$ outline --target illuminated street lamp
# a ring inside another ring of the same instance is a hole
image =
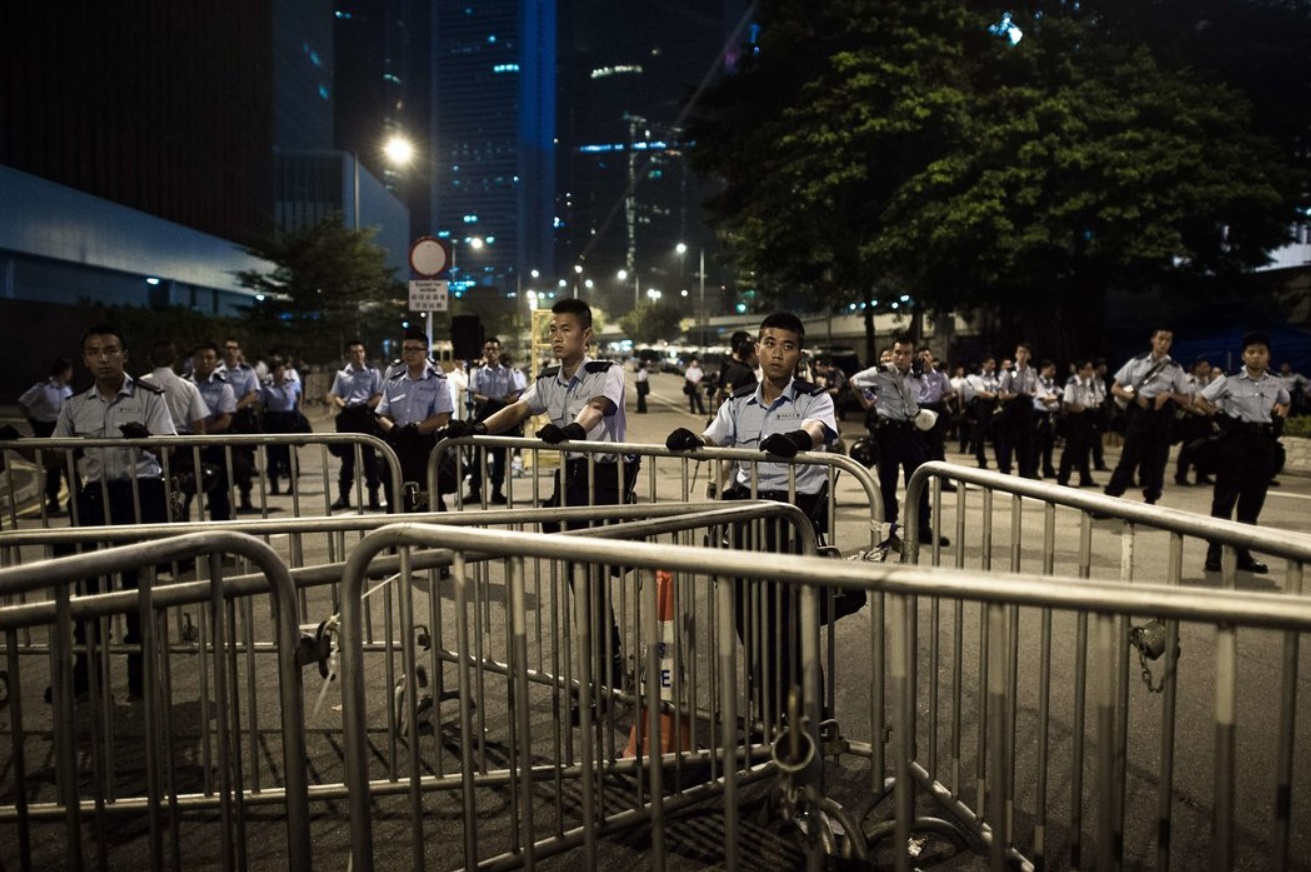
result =
[[[697,324],[702,327],[706,321],[705,314],[704,296],[705,288],[705,248],[700,246],[699,253],[699,303]],[[688,249],[687,245],[681,242],[676,245],[675,250],[680,257],[680,281],[683,273],[682,266],[682,257]]]

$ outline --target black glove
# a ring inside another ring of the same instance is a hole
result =
[[[536,438],[553,445],[569,440],[580,441],[586,440],[586,432],[579,423],[575,422],[562,428],[552,423],[546,425],[536,432]]]
[[[444,438],[460,438],[468,436],[477,436],[486,435],[488,431],[485,423],[465,420],[451,420],[444,430]]]
[[[671,451],[688,451],[704,447],[704,440],[688,429],[679,427],[668,435],[665,444],[667,449]]]
[[[150,433],[144,425],[138,422],[130,422],[119,426],[119,428],[124,437],[130,439],[138,439],[150,437]]]
[[[809,433],[802,429],[783,434],[772,434],[760,442],[760,448],[767,453],[780,457],[789,458],[795,457],[799,451],[813,449],[812,439]]]

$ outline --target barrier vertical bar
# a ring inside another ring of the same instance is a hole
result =
[[[1117,777],[1118,739],[1119,732],[1116,727],[1118,677],[1120,673],[1119,648],[1117,633],[1117,619],[1112,615],[1098,612],[1094,617],[1094,661],[1097,665],[1093,673],[1097,728],[1096,764],[1098,809],[1097,870],[1115,870],[1118,858],[1117,853],[1120,840],[1114,824],[1119,806],[1118,797],[1119,786]]]
[[[1213,787],[1213,832],[1212,869],[1219,870],[1232,870],[1234,858],[1233,829],[1234,804],[1237,673],[1237,633],[1233,625],[1217,626],[1215,649],[1216,688],[1215,693],[1215,753]]]
[[[720,682],[721,734],[721,749],[724,785],[724,805],[730,812],[738,807],[738,771],[734,761],[737,744],[737,725],[738,719],[737,700],[732,679],[736,674],[737,643],[733,617],[734,611],[733,580],[717,578],[712,581],[717,592],[718,608],[718,655],[720,675],[726,677]],[[728,813],[725,820],[725,864],[728,872],[735,872],[739,868],[740,854],[738,819],[736,813]],[[750,728],[748,724],[745,733],[749,738]]]
[[[1170,868],[1171,814],[1173,790],[1173,770],[1175,754],[1175,725],[1177,709],[1177,688],[1176,676],[1179,621],[1170,618],[1166,623],[1166,648],[1164,654],[1164,674],[1162,680],[1161,748],[1157,812],[1157,869],[1164,871]],[[1173,532],[1170,536],[1166,583],[1175,586],[1180,585],[1183,559],[1183,537]]]
[[[1009,639],[1014,629],[1013,607],[990,603],[985,608],[991,644],[986,666],[986,679],[983,683],[988,697],[988,753],[991,759],[992,782],[988,807],[992,825],[990,853],[990,872],[1002,872],[1006,869],[1007,853],[1011,838],[1011,810],[1013,806],[1010,749],[1011,699],[1013,675]]]
[[[907,849],[914,812],[913,782],[911,773],[913,760],[913,737],[909,734],[913,727],[914,689],[910,687],[909,672],[909,661],[916,653],[910,649],[910,614],[906,595],[889,595],[889,668],[896,721],[893,746],[894,754],[895,866],[897,872],[909,872],[909,858]]]
[[[1279,733],[1276,756],[1276,786],[1273,845],[1275,852],[1275,868],[1280,872],[1287,869],[1290,838],[1297,694],[1298,684],[1300,635],[1294,632],[1285,632],[1284,637],[1281,674],[1282,679]],[[1303,564],[1288,560],[1285,590],[1289,596],[1300,596],[1303,591]]]

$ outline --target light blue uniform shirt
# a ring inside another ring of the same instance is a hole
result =
[[[352,364],[348,364],[336,373],[330,393],[344,400],[347,407],[366,404],[373,396],[382,393],[383,381],[382,374],[376,369],[367,365],[358,369]]]
[[[716,416],[703,435],[718,446],[760,450],[760,443],[768,436],[796,431],[812,420],[824,425],[824,443],[829,443],[837,437],[837,425],[831,396],[811,383],[793,380],[771,405],[764,405],[762,383],[739,390],[720,406]],[[762,491],[787,491],[789,463],[758,463],[758,488]],[[825,467],[812,464],[796,465],[796,488],[798,493],[818,494],[828,478]],[[751,465],[738,463],[734,473],[734,483],[750,487]],[[814,450],[826,450],[822,446]]]
[[[450,389],[445,374],[429,365],[418,379],[411,378],[407,372],[387,381],[383,386],[381,399],[375,410],[377,415],[389,417],[397,426],[420,423],[430,417],[444,413],[451,414],[454,410]]]
[[[196,385],[202,398],[210,411],[210,415],[205,419],[208,425],[216,416],[224,414],[233,414],[236,410],[236,401],[234,392],[231,386],[220,373],[214,371],[208,379],[199,379],[193,375],[191,379]]]
[[[1279,378],[1265,372],[1258,378],[1253,378],[1244,366],[1237,374],[1219,376],[1202,389],[1201,396],[1208,402],[1220,408],[1224,414],[1243,422],[1262,424],[1271,424],[1273,406],[1290,403],[1290,395]]]
[[[551,422],[562,428],[574,422],[579,413],[595,398],[603,398],[607,401],[603,418],[586,434],[589,442],[623,442],[626,437],[626,417],[624,407],[624,377],[622,367],[608,361],[595,361],[585,356],[571,378],[565,378],[562,368],[558,365],[545,368],[519,399],[529,407],[533,415],[547,415]],[[614,462],[618,455],[594,454],[595,462]],[[582,453],[571,453],[569,457],[584,457]]]
[[[1166,354],[1160,361],[1153,360],[1150,354],[1142,354],[1130,360],[1115,373],[1114,379],[1124,388],[1133,387],[1136,396],[1149,400],[1163,393],[1176,393],[1184,395],[1192,395],[1193,391],[1186,378],[1186,374],[1181,366]]]
[[[110,400],[105,399],[94,384],[87,390],[73,395],[64,403],[52,435],[56,437],[124,438],[120,428],[123,424],[134,423],[143,425],[150,435],[177,435],[162,389],[138,383],[126,375],[124,382],[117,394]],[[80,474],[87,483],[101,481],[125,481],[131,479],[134,460],[138,477],[160,478],[162,471],[157,457],[149,451],[130,448],[85,448],[78,463]]]
[[[74,393],[67,384],[60,384],[51,377],[34,385],[21,395],[18,402],[27,407],[32,420],[47,423],[51,423],[57,420],[63,404]]]

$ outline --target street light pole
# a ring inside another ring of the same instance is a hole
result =
[[[359,216],[360,202],[360,167],[358,153],[356,149],[350,149],[353,160],[353,228],[357,233],[360,229],[360,220]]]
[[[705,249],[700,247],[699,266],[699,323],[703,328],[707,323],[705,307],[705,300],[704,296],[705,288]],[[702,338],[704,342],[704,335]]]

